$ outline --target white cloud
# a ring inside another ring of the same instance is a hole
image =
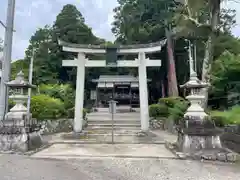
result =
[[[108,16],[112,13],[112,10],[117,4],[116,0],[20,0],[16,2],[15,15],[15,19],[14,24],[16,31],[13,38],[13,51],[12,58],[13,60],[23,58],[24,54],[29,42],[30,37],[33,35],[37,28],[43,27],[44,25],[49,24],[51,25],[55,20],[56,16],[61,10],[64,5],[70,3],[76,5],[85,18],[86,22],[93,30],[97,36],[110,40],[114,39],[112,34]],[[1,3],[0,10],[0,17],[3,22],[6,18],[7,0]],[[0,26],[0,37],[3,38],[4,34],[4,29]]]
[[[114,36],[111,32],[111,24],[113,20],[113,9],[117,4],[117,0],[18,0],[16,2],[15,25],[16,32],[14,33],[13,42],[13,59],[18,59],[24,57],[25,49],[27,48],[30,37],[33,35],[37,28],[42,27],[47,24],[52,24],[55,20],[56,16],[60,11],[65,4],[70,3],[76,5],[85,18],[87,24],[92,28],[95,35],[108,40],[114,40]],[[237,13],[237,26],[233,30],[233,34],[240,36],[240,4],[232,2],[227,6],[236,9]],[[1,0],[0,13],[0,20],[5,21],[6,18],[7,0]],[[4,36],[4,30],[0,25],[0,37],[3,38]]]

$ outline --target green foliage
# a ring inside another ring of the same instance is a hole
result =
[[[181,97],[169,97],[165,98],[160,98],[158,103],[164,105],[168,107],[169,117],[170,118],[174,120],[176,124],[180,119],[182,119],[184,115],[184,114],[187,109],[189,104],[188,101],[187,101]]]
[[[213,63],[212,68],[211,82],[212,86],[211,91],[211,98],[213,99],[217,99],[217,101],[215,101],[216,106],[227,106],[227,96],[235,93],[239,93],[240,89],[239,77],[240,75],[240,53],[239,55],[235,55],[231,53],[226,51]]]
[[[72,59],[77,56],[75,53],[63,52],[62,47],[58,45],[58,40],[60,39],[70,43],[93,44],[99,44],[104,43],[104,39],[100,39],[93,35],[92,30],[85,23],[85,21],[82,15],[77,9],[74,5],[66,4],[57,16],[53,26],[46,26],[37,30],[30,40],[30,44],[26,51],[26,55],[25,59],[30,60],[34,48],[34,67],[33,80],[34,84],[55,84],[65,82],[70,82],[75,85],[76,79],[76,68],[70,68],[62,67],[62,60],[67,59]],[[85,76],[88,76],[87,72]]]
[[[157,104],[153,104],[149,106],[149,113],[150,117],[156,118],[159,117],[167,117],[168,115],[168,107],[164,105]]]
[[[39,91],[41,94],[45,94],[55,98],[57,98],[64,102],[64,107],[67,109],[72,108],[74,106],[75,100],[75,92],[73,88],[72,88],[70,84],[41,84],[39,87]]]
[[[240,124],[240,106],[236,106],[231,109],[226,111],[212,111],[210,114],[211,117],[214,122],[215,122],[216,126],[222,127],[226,125],[235,124]]]
[[[11,79],[15,79],[17,74],[21,71],[23,71],[24,75],[24,77],[27,81],[29,73],[29,61],[23,59],[19,59],[21,60],[18,60],[12,63],[11,66]]]
[[[188,102],[184,99],[181,97],[168,97],[166,98],[160,98],[159,101],[160,104],[165,104],[167,107],[172,108],[176,107],[182,110],[183,111],[185,111],[188,105]]]
[[[221,112],[220,113],[218,112],[212,112],[211,116],[211,120],[213,120],[216,126],[219,127],[224,127],[227,123],[228,125],[228,123],[226,115]]]
[[[31,110],[33,117],[38,119],[39,120],[53,119],[57,119],[64,116],[65,113],[64,104],[60,99],[57,99],[49,96],[47,95],[42,94],[38,95],[32,96],[31,101]]]
[[[170,21],[173,14],[173,10],[172,10],[175,5],[173,0],[150,1],[140,0],[119,0],[119,6],[114,9],[115,14],[114,19],[112,31],[116,36],[118,42],[134,44],[139,43],[144,43],[153,41],[157,41],[163,37],[165,32],[164,27],[165,29],[165,20]]]

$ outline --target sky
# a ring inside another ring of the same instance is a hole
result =
[[[14,27],[15,31],[13,38],[13,48],[12,59],[15,60],[23,58],[25,53],[25,50],[28,46],[30,37],[34,34],[37,29],[43,27],[47,24],[52,25],[57,15],[65,4],[74,4],[84,16],[87,25],[92,28],[94,34],[100,38],[104,38],[111,41],[114,40],[114,36],[111,32],[111,24],[113,20],[113,10],[117,5],[117,0],[16,0]],[[233,29],[233,34],[240,37],[240,3],[233,2],[223,5],[235,9],[237,12],[237,25]],[[9,0],[0,0],[0,20],[4,22],[6,21],[7,1]],[[4,38],[4,28],[0,26],[0,37]]]

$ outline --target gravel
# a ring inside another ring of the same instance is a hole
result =
[[[0,155],[0,168],[1,180],[68,180],[133,180],[216,180],[235,180],[240,179],[239,165],[237,163],[236,165],[224,163],[190,161],[190,160],[159,159],[134,159],[112,158],[97,158],[83,159],[60,160],[38,159],[31,158],[27,156],[15,155]]]

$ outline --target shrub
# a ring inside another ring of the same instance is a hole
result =
[[[177,123],[183,118],[184,114],[187,109],[190,103],[181,97],[166,97],[168,98],[163,98],[159,99],[159,104],[162,104],[167,106],[168,107],[169,117],[175,121],[175,123]]]
[[[187,108],[189,103],[187,102],[189,101],[187,101],[181,97],[168,97],[166,98],[160,98],[159,100],[159,104],[165,104],[166,106],[170,108],[175,108],[173,107],[177,106],[183,110],[187,110],[185,109]]]
[[[167,117],[168,115],[168,110],[167,106],[160,104],[153,104],[149,106],[149,113],[150,117],[155,117],[153,118],[162,117]]]
[[[181,110],[175,107],[176,108],[169,108],[169,116],[172,117],[170,118],[174,120],[177,125],[180,119],[181,120],[182,119],[184,115],[184,111]]]
[[[232,107],[232,108],[229,112],[229,116],[228,117],[229,121],[233,124],[240,124],[240,106],[236,106]]]
[[[55,119],[59,118],[65,115],[64,103],[59,99],[48,96],[48,95],[41,94],[39,95],[32,96],[31,101],[31,110],[33,117],[39,119],[37,120]]]
[[[75,97],[73,88],[68,84],[42,84],[39,86],[39,90],[40,94],[45,94],[51,97],[60,99],[60,100],[64,102],[64,108],[68,110],[74,107],[75,99],[74,99]]]
[[[211,120],[213,120],[216,126],[219,127],[224,127],[225,126],[227,122],[227,118],[223,116],[213,115],[209,117],[211,117]]]
[[[210,113],[211,119],[215,122],[216,126],[222,127],[226,125],[235,124],[240,124],[240,106],[236,106],[231,109],[227,111],[213,111]]]

